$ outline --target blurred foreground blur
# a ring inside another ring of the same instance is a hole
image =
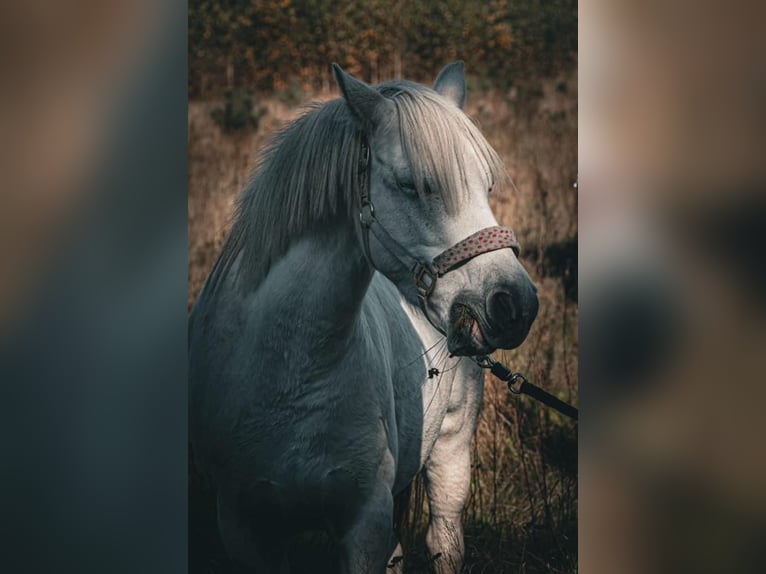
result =
[[[766,227],[766,118],[763,105],[766,88],[764,6],[744,3],[670,2],[655,4],[582,0],[580,7],[580,210],[581,344],[580,565],[584,572],[761,572],[766,534],[766,484],[764,354],[766,350],[765,289],[761,233]]]
[[[161,573],[186,572],[186,405],[186,79],[185,2],[109,1],[55,1],[6,2],[0,10],[0,316],[0,572]]]

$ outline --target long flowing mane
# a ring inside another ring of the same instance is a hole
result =
[[[310,105],[305,113],[277,133],[258,158],[252,178],[239,199],[231,232],[205,286],[206,293],[215,291],[236,260],[241,285],[248,290],[255,289],[263,281],[272,265],[286,253],[292,241],[334,219],[355,216],[360,180],[358,170],[363,136],[343,98],[325,103]],[[471,120],[456,107],[427,87],[407,81],[391,81],[374,87],[396,104],[403,147],[419,194],[439,192],[451,211],[456,210],[467,188],[464,155],[471,148],[485,168],[489,186],[505,179],[506,173],[500,159]]]

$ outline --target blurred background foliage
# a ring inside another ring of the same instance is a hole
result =
[[[256,91],[282,91],[299,88],[305,92],[326,91],[333,87],[329,63],[337,62],[351,73],[371,83],[391,77],[404,77],[420,81],[431,78],[434,62],[446,63],[459,58],[466,60],[467,69],[476,77],[491,78],[496,87],[505,87],[524,79],[554,76],[576,65],[577,33],[577,0],[369,0],[364,2],[327,0],[189,0],[189,94],[191,98],[218,97],[224,90],[245,86]]]

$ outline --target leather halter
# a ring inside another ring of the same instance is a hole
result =
[[[519,246],[514,233],[509,227],[497,226],[484,228],[453,245],[429,261],[419,259],[392,237],[376,218],[374,207],[370,195],[370,165],[371,153],[369,147],[363,139],[359,167],[360,221],[362,225],[362,235],[365,253],[371,265],[375,267],[369,247],[369,233],[371,232],[387,251],[412,272],[415,287],[420,305],[427,319],[433,324],[427,310],[427,299],[434,291],[438,278],[459,267],[468,261],[482,254],[501,249],[510,248],[519,256]]]

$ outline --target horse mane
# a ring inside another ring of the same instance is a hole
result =
[[[205,287],[205,291],[214,291],[238,259],[237,271],[242,288],[252,290],[258,287],[274,264],[286,253],[293,241],[331,221],[355,216],[359,194],[359,162],[364,137],[345,101],[340,98],[321,104],[310,104],[304,113],[276,134],[259,156],[252,177],[238,200],[232,228]],[[440,192],[450,212],[456,210],[467,188],[464,158],[467,145],[471,147],[486,171],[489,186],[506,178],[502,162],[476,126],[463,112],[431,89],[416,83],[399,80],[373,86],[394,102],[397,109],[403,148],[409,162],[418,194]]]

